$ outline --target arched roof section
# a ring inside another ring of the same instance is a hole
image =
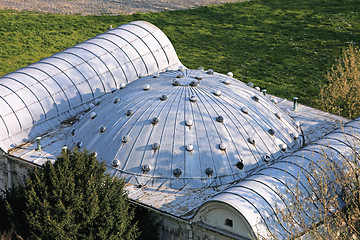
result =
[[[280,211],[291,211],[292,201],[296,198],[304,204],[305,211],[299,213],[303,219],[309,226],[320,220],[319,206],[309,201],[309,197],[315,199],[316,189],[321,185],[318,185],[318,174],[322,174],[330,181],[334,181],[334,172],[328,171],[326,162],[331,161],[334,165],[336,169],[342,169],[351,168],[354,164],[358,164],[360,145],[360,118],[348,123],[342,128],[334,131],[323,138],[286,157],[272,163],[255,173],[251,174],[245,179],[216,195],[213,198],[201,205],[194,218],[199,219],[198,215],[202,213],[207,206],[208,202],[219,202],[227,204],[244,216],[251,226],[256,235],[266,238],[268,238],[270,233],[274,234],[280,239],[286,239],[289,235],[295,231],[302,231],[306,230],[296,226],[289,227],[287,223],[281,219]],[[301,221],[295,217],[294,221]]]
[[[28,141],[60,125],[61,122],[89,108],[90,103],[125,84],[132,82],[142,75],[151,75],[156,72],[164,71],[169,68],[177,69],[181,64],[172,45],[169,40],[161,30],[149,23],[141,21],[136,21],[118,27],[42,60],[0,78],[0,136],[1,148],[5,150]]]

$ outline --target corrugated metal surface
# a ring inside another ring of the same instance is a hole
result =
[[[229,204],[240,212],[248,221],[256,233],[260,236],[267,237],[269,232],[275,233],[280,239],[287,238],[295,229],[289,229],[281,218],[280,210],[289,208],[293,199],[301,192],[299,199],[303,202],[305,211],[300,213],[309,224],[315,224],[320,218],[316,218],[318,211],[315,205],[306,200],[317,186],[318,180],[313,172],[324,172],[331,182],[335,175],[329,171],[325,173],[324,167],[327,161],[333,161],[337,166],[344,167],[349,166],[344,163],[353,162],[360,157],[358,155],[360,148],[360,118],[347,124],[341,129],[336,130],[332,133],[308,146],[280,160],[270,164],[268,166],[254,174],[249,175],[246,179],[216,195],[208,201],[217,201]],[[316,219],[311,222],[308,212]],[[206,208],[206,201],[200,208]],[[311,181],[308,180],[309,176]]]
[[[156,188],[170,188],[174,189],[195,188],[224,185],[243,178],[256,169],[273,160],[290,153],[302,144],[301,137],[294,140],[291,134],[301,135],[300,129],[296,127],[293,120],[283,113],[281,118],[277,118],[282,111],[259,91],[249,87],[235,79],[219,74],[212,75],[200,70],[185,70],[162,72],[157,78],[151,77],[142,78],[115,92],[72,126],[76,134],[69,133],[67,144],[71,147],[78,145],[96,152],[99,159],[106,162],[110,168],[114,167],[113,174],[120,177],[125,177],[130,184]],[[287,147],[286,151],[281,150],[282,143]],[[161,95],[166,95],[167,100],[161,100]],[[158,123],[152,123],[153,118],[158,118]],[[101,132],[100,127],[106,127],[106,131]],[[142,167],[150,167],[149,171],[145,171]],[[182,78],[177,78],[178,74],[184,74]],[[228,80],[231,84],[225,84],[223,80]],[[224,121],[219,121],[219,115]],[[129,138],[126,143],[123,138]],[[243,164],[243,169],[237,166]],[[256,142],[250,143],[251,138]],[[132,114],[126,114],[131,110]],[[269,159],[265,160],[266,155]]]
[[[33,139],[49,130],[59,126],[61,122],[89,108],[88,104],[95,100],[127,83],[134,81],[141,75],[151,75],[156,72],[163,71],[168,68],[177,69],[181,64],[171,43],[161,30],[148,22],[138,21],[120,26],[96,37],[21,69],[0,78],[0,147],[5,150]]]

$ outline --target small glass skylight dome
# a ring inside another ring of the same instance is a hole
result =
[[[98,159],[106,162],[114,176],[125,177],[128,182],[135,185],[141,184],[148,187],[169,187],[175,189],[184,187],[195,188],[224,185],[244,178],[251,172],[268,164],[300,147],[302,143],[301,131],[291,118],[260,92],[229,76],[216,73],[210,74],[200,70],[183,69],[181,79],[177,70],[161,72],[156,79],[151,76],[144,77],[128,84],[126,88],[112,93],[92,110],[97,113],[97,118],[91,118],[91,112],[83,117],[72,127],[78,129],[75,135],[68,134],[67,144],[74,148],[78,142],[82,142],[84,147],[98,153]],[[142,91],[144,84],[151,84],[151,91]],[[103,125],[107,127],[100,135],[98,128]],[[143,170],[144,165],[152,166],[145,174]],[[121,104],[112,104],[115,98],[121,99]],[[112,163],[115,158],[119,163],[115,168]],[[174,174],[175,169],[181,170],[181,174]],[[197,81],[196,88],[189,83]],[[123,136],[128,136],[126,143],[122,140]],[[130,116],[126,113],[130,108],[132,112]],[[162,120],[154,124],[154,118]],[[164,96],[168,97],[166,101],[162,101]],[[232,84],[224,84],[225,80]],[[201,82],[195,79],[201,77]],[[192,122],[189,128],[189,118]],[[180,84],[173,84],[176,80]],[[209,169],[213,170],[209,176]],[[222,92],[220,95],[213,92]]]

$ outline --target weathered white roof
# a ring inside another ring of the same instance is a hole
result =
[[[294,120],[290,118],[268,98],[269,97],[237,80],[221,74],[213,74],[200,70],[184,70],[182,71],[169,71],[153,76],[142,78],[111,94],[74,124],[66,144],[71,148],[77,146],[84,147],[97,153],[99,159],[106,162],[109,167],[114,169],[114,175],[126,178],[129,183],[142,186],[181,189],[185,187],[194,188],[223,185],[244,178],[255,169],[300,147],[302,142],[300,129],[295,124]]]
[[[177,69],[181,64],[171,43],[162,31],[150,23],[139,21],[117,27],[75,46],[6,75],[0,78],[0,147],[5,150],[33,139],[49,130],[60,126],[60,122],[64,121],[89,108],[93,101],[114,90],[119,88],[123,85],[133,81],[142,75],[151,75],[156,72],[171,68]]]

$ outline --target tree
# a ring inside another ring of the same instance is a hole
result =
[[[24,188],[19,188],[18,195],[25,199],[24,210],[25,220],[26,232],[19,230],[27,237],[34,239],[134,239],[139,235],[136,224],[133,224],[134,211],[127,200],[127,196],[124,187],[124,181],[120,179],[110,177],[106,172],[106,166],[98,162],[94,154],[86,151],[82,152],[77,150],[61,154],[54,163],[48,162],[41,168],[37,168],[32,172],[27,180]],[[14,225],[15,231],[21,225],[16,223]],[[12,194],[7,193],[7,200]],[[17,216],[12,216],[12,222]],[[9,204],[12,205],[14,201]]]

